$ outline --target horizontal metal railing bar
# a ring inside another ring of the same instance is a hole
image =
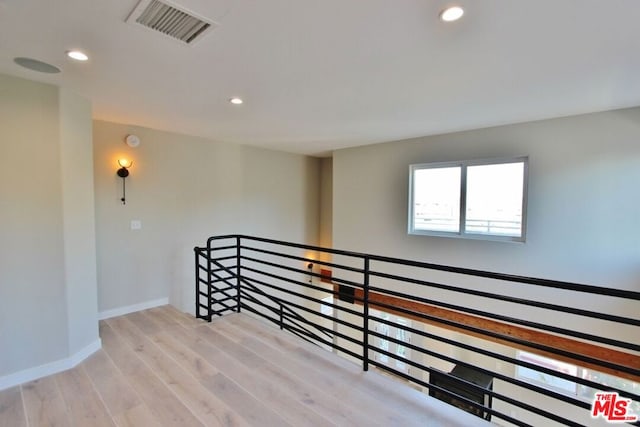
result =
[[[363,330],[362,326],[352,324],[343,320],[326,315],[290,301],[288,301],[272,296],[273,299],[278,301],[277,304],[287,305],[287,304],[311,313],[317,316],[330,320],[335,321],[338,323],[352,328],[361,331]],[[322,300],[317,299],[307,295],[297,293],[293,291],[289,291],[279,287],[262,282],[256,279],[255,280],[262,285],[275,289],[281,290],[286,293],[293,295],[306,300],[321,303],[323,303]],[[338,306],[334,304],[330,305],[335,309],[342,310],[358,317],[362,318],[362,314],[355,311]]]
[[[500,393],[495,392],[494,390],[486,389],[474,383],[462,378],[451,376],[472,389],[491,396],[495,399],[511,404],[525,410],[533,412],[555,421],[565,423],[570,421],[564,418],[517,400]],[[421,365],[408,359],[402,359],[403,362],[420,369],[421,366],[423,370],[427,370],[430,374],[435,370],[432,368],[427,368]],[[394,354],[385,350],[379,349],[374,350],[391,357],[395,359]],[[452,393],[457,397],[462,397],[454,393]]]
[[[416,346],[409,342],[398,340],[390,336],[389,337],[370,330],[368,334],[405,346],[410,349],[453,364],[470,368],[519,387],[539,393],[586,409],[590,408],[589,404],[573,397],[527,382],[493,371],[465,362],[443,354],[437,353],[428,349]],[[415,362],[410,364],[422,370],[428,371],[431,368]],[[400,360],[406,362],[409,360],[393,354],[393,353],[386,354],[396,360]],[[368,344],[370,350],[378,352],[382,350],[372,344]]]
[[[323,333],[327,338],[332,338],[334,337],[317,325],[311,322],[305,322],[304,318],[299,319],[295,316],[292,316],[291,313],[283,311],[281,315],[282,321],[288,321],[292,324],[302,329],[312,333],[309,329],[300,324],[300,322],[305,323],[310,326],[316,329],[321,333]],[[317,336],[317,334],[313,333],[314,336]]]
[[[212,253],[212,258],[211,256],[210,260],[216,260],[220,262],[225,261],[234,260],[236,259],[236,255],[232,255],[221,257],[215,256],[214,257]],[[206,254],[205,252],[205,256],[204,254],[205,260],[207,259]]]
[[[359,325],[353,324],[341,319],[324,314],[299,304],[285,300],[279,299],[282,305],[288,304],[301,310],[305,311],[314,315],[343,325],[349,327],[358,331],[363,331],[363,327]],[[307,297],[308,300],[318,302],[323,302],[320,300],[316,299],[312,297]],[[334,334],[338,333],[335,331],[330,331]],[[362,314],[357,315],[362,318]]]
[[[225,271],[229,268],[231,268],[234,266],[225,266],[225,268],[222,268],[212,269],[211,272],[215,272],[215,273],[223,271]],[[214,262],[214,261],[220,263],[218,264],[223,265],[225,264],[221,264],[219,259],[215,258],[212,258],[211,261]]]
[[[282,306],[288,310],[293,314],[298,314],[285,305],[283,305],[278,301],[277,297],[268,294],[254,285],[251,280],[261,283],[254,279],[249,278],[245,277],[241,277],[240,282],[244,284],[254,291],[258,293],[265,298],[269,300],[274,301]]]
[[[219,289],[217,289],[213,292],[216,293],[223,293],[223,294],[228,291],[232,291],[237,289],[236,288],[235,286],[230,286],[225,288]]]
[[[221,283],[221,282],[227,284],[229,280],[234,279],[233,277],[225,277],[223,278],[218,278],[214,280],[211,280],[210,284]],[[224,289],[228,289],[230,288],[226,288]]]
[[[227,267],[225,266],[224,268],[220,268],[213,270],[211,270],[211,275],[213,276],[217,279],[216,282],[226,282],[236,278],[235,273],[232,269],[236,267]],[[230,275],[224,277],[219,275],[220,271],[228,274]],[[214,263],[218,265],[216,260],[212,260],[212,263]]]
[[[213,292],[211,296],[211,302],[214,303],[218,303],[222,304],[226,302],[227,301],[234,300],[235,296],[234,295],[230,295],[226,293],[222,293],[222,295],[226,298],[216,299],[219,298],[215,295],[219,292]]]
[[[480,348],[458,342],[407,326],[401,328],[416,334],[461,348],[485,355],[507,362],[525,367],[545,373],[583,385],[593,388],[601,388],[602,384],[596,383],[589,380],[573,376],[538,365],[506,356]],[[433,317],[408,310],[394,308],[394,310],[405,312],[419,317],[428,318]],[[612,391],[616,391],[622,395],[629,395],[630,392],[608,386]],[[377,318],[374,320],[398,327],[399,325],[383,319]]]
[[[287,303],[283,300],[274,296],[270,296],[269,300],[277,305],[277,308],[266,305],[249,292],[256,292],[259,296],[265,297],[265,294],[254,286],[247,289],[240,289],[241,294],[244,298],[248,298],[255,304],[268,308],[275,313],[278,313],[281,317],[286,316],[293,319],[307,323],[317,329],[322,331],[319,326],[307,321],[304,317],[290,308]],[[285,313],[284,309],[288,310]],[[305,327],[298,325],[302,328]]]
[[[626,366],[636,370],[640,369],[640,357],[633,354],[609,348],[601,347],[590,343],[504,323],[412,301],[387,295],[371,292],[369,298],[369,305],[383,304],[378,307],[392,307],[380,309],[389,313],[399,314],[393,308],[400,307],[429,315],[439,319],[444,319],[480,328],[484,331],[491,331],[530,342],[554,347],[575,354],[579,354],[592,357],[622,366]],[[422,317],[416,317],[418,321],[432,324],[439,327],[473,335],[478,338],[536,353],[546,357],[557,358],[562,361],[616,376],[640,382],[640,375],[628,374],[599,365],[591,365],[570,357],[566,357],[539,351],[530,345],[524,346],[515,345],[504,340],[491,338],[487,333],[472,334],[455,327],[451,327],[438,320],[426,320]],[[413,316],[403,313],[401,315],[411,317]]]
[[[295,268],[282,266],[274,264],[267,262],[261,262],[257,260],[243,256],[242,257],[243,260],[253,261],[263,265],[267,265],[281,269],[306,275],[310,275],[302,270],[300,270]],[[247,265],[243,265],[241,269],[249,271],[259,274],[268,275],[273,278],[279,278],[282,280],[292,280],[287,277],[279,275],[275,273],[268,273],[264,271]],[[314,285],[308,282],[304,284],[307,288],[316,290],[324,292],[330,292],[326,288]],[[352,282],[360,288],[362,288],[362,285],[355,282]],[[297,284],[303,284],[303,282],[296,281]]]
[[[218,304],[222,306],[223,308],[221,312],[216,311],[216,314],[221,315],[218,313],[223,313],[229,311],[234,312],[236,307],[228,305],[222,302],[215,301],[212,305]]]
[[[346,354],[359,360],[364,360],[361,354],[356,353],[349,349],[333,343],[334,342],[327,341],[308,334],[303,331],[298,331],[299,333],[307,336],[312,339],[322,342],[322,343],[331,347]],[[310,341],[313,344],[317,345],[317,343]],[[284,327],[289,326],[288,324]]]
[[[253,251],[270,255],[277,256],[298,261],[328,266],[345,270],[359,273],[363,273],[365,271],[361,268],[351,267],[325,261],[305,257],[286,254],[281,253],[264,249],[241,245],[241,249]]]
[[[501,374],[501,373],[482,368],[446,355],[440,354],[405,341],[370,330],[369,334],[406,347],[412,350],[458,365],[466,366],[517,386],[543,394],[576,406],[588,409],[590,408],[590,404],[579,399],[561,393]],[[624,390],[612,389],[608,386],[585,379],[584,383],[580,380],[579,384],[602,390],[618,391],[620,395],[636,400],[640,399],[640,396]],[[508,362],[542,372],[539,365],[534,364],[516,359],[509,358]],[[387,355],[394,359],[402,361],[420,369],[427,370],[430,368],[391,353]],[[565,374],[567,380],[578,383],[579,382],[574,380],[581,378]],[[368,344],[371,350],[379,352],[384,351],[371,344]],[[556,376],[558,372],[547,368],[544,372]],[[468,349],[476,352],[477,348],[469,345]],[[414,329],[402,328],[413,333]],[[390,323],[397,327],[402,325]],[[461,345],[457,347],[464,348],[467,346]],[[491,355],[491,352],[486,352],[485,355]],[[434,339],[438,339],[434,335]]]
[[[614,322],[627,324],[635,326],[640,326],[640,319],[629,318],[620,316],[565,306],[520,298],[471,289],[466,289],[455,286],[405,277],[386,273],[371,271],[369,275],[423,286],[431,288],[436,288],[454,292],[477,296],[518,304],[536,307],[578,315],[606,320]]]
[[[293,330],[308,337],[322,342],[325,344],[345,353],[357,359],[362,360],[362,356],[348,349],[325,340],[311,333],[295,327],[286,324],[282,327],[288,330]],[[252,307],[244,303],[243,302],[242,308],[250,311],[267,319],[276,325],[280,326],[279,319],[270,317],[265,314],[260,312],[256,310]],[[313,344],[317,344],[312,341],[308,339],[304,339]]]
[[[491,371],[483,370],[492,375],[508,382],[528,388],[537,388],[533,391],[538,391],[544,394],[556,394],[549,390],[533,386],[532,385],[518,380],[514,380],[503,375],[497,374]],[[389,340],[398,344],[406,345],[408,347],[414,350],[422,351],[422,349],[405,342],[377,333],[373,331],[368,332],[375,336]],[[587,404],[581,401],[573,399],[567,396],[559,394],[555,397],[568,403],[581,406],[585,408],[589,407]],[[429,368],[415,362],[405,359],[403,359],[404,362],[424,370],[429,370]],[[393,358],[397,358],[393,354],[382,350],[370,345],[369,348],[375,351],[384,353]],[[297,307],[310,312],[316,315],[320,315],[305,307],[296,305]],[[342,338],[347,339],[359,345],[359,341],[351,339],[351,337],[341,336]],[[433,357],[438,357],[436,353],[429,352]],[[520,404],[517,405],[524,409],[528,408]],[[454,359],[448,361],[462,363]],[[498,398],[500,398],[500,394],[493,394]],[[389,324],[397,326],[399,325],[388,322]],[[536,364],[529,367],[535,368]],[[470,368],[472,365],[466,363]],[[312,322],[305,322],[312,325]],[[319,337],[312,336],[317,339]],[[331,319],[330,317],[326,316],[327,318]],[[550,372],[555,373],[555,371]]]
[[[349,336],[339,332],[326,327],[320,325],[316,325],[309,321],[305,319],[300,321],[309,325],[313,325],[319,331],[325,333],[325,336],[332,338],[338,337],[352,342],[356,344],[361,344],[361,341]],[[287,314],[283,314],[283,318],[287,319],[289,315]],[[309,330],[306,328],[300,328],[302,329]],[[301,326],[296,324],[296,326],[301,327]]]
[[[269,295],[262,290],[255,286],[251,281],[246,278],[241,278],[240,281],[246,285],[248,289],[253,291],[257,293],[263,297],[277,304],[282,308],[287,309],[291,314],[295,315],[299,319],[303,318],[300,314],[294,311],[285,304],[282,304],[276,296]]]
[[[237,249],[236,248],[236,245],[235,243],[231,245],[221,246],[216,246],[218,247],[212,246],[210,249],[213,251],[233,250]],[[206,247],[203,249],[207,250],[208,248]]]
[[[279,264],[261,260],[243,255],[241,257],[242,260],[251,261],[259,264],[264,265],[270,266],[276,268],[294,272],[306,275],[311,275],[306,270],[300,269],[294,267],[290,267],[284,266]],[[348,285],[354,287],[361,288],[364,286],[358,282],[343,280],[345,279],[332,278],[332,282],[340,282]],[[254,269],[243,265],[243,269],[248,269],[252,271],[260,273],[265,273],[260,270]]]
[[[212,281],[212,283],[223,283],[228,286],[226,287],[228,288],[216,289],[215,288],[214,293],[221,293],[226,296],[229,296],[226,291],[229,290],[235,290],[236,286],[228,281],[233,278],[231,277],[227,277],[229,278],[222,278],[218,280]],[[214,272],[213,276],[218,277]]]
[[[212,297],[211,302],[214,303],[224,305],[225,302],[236,299],[236,296],[227,296],[226,298],[220,299],[216,299]]]
[[[383,262],[448,272],[495,279],[546,287],[550,287],[577,291],[618,297],[627,299],[640,300],[640,292],[590,285],[537,278],[508,274],[491,272],[473,269],[449,266],[370,254],[326,248],[316,246],[299,244],[271,239],[254,237],[245,235],[227,235],[219,238],[237,238],[285,246],[359,258],[369,257],[371,261]],[[211,239],[218,239],[218,236],[208,238],[208,244]]]
[[[640,345],[607,338],[572,330],[520,319],[457,305],[407,294],[382,288],[370,287],[370,291],[374,291],[382,294],[391,295],[410,300],[471,314],[504,322],[526,326],[533,329],[542,330],[595,342],[628,349],[635,351],[640,351]]]
[[[640,374],[639,370],[601,360],[562,350],[536,343],[511,337],[510,336],[488,331],[475,327],[451,321],[422,313],[409,310],[398,307],[376,302],[370,305],[385,307],[395,311],[405,313],[417,317],[432,320],[444,324],[469,331],[479,334],[496,338],[516,344],[537,349],[589,363],[599,366],[611,368],[610,369],[629,373],[635,376]]]
[[[282,310],[282,305],[276,303],[276,306],[267,305],[258,300],[254,295],[248,294],[246,290],[241,290],[241,294],[243,302],[242,303],[243,305],[247,304],[246,301],[247,300],[256,305],[264,308],[271,312],[279,317],[283,314]]]
[[[493,272],[434,264],[373,255],[369,255],[372,261],[378,261],[448,272],[460,274],[494,279],[545,287],[569,290],[580,292],[617,297],[627,299],[640,300],[640,292],[631,291],[607,287],[559,281]]]
[[[391,373],[416,384],[429,389],[433,388],[446,395],[461,401],[468,405],[485,412],[491,413],[497,417],[507,420],[512,423],[521,426],[530,426],[530,425],[511,417],[496,410],[457,394],[451,391],[436,385],[428,383],[421,379],[413,377],[405,373],[392,368],[392,367],[385,365],[371,358],[368,363],[380,369]]]
[[[200,247],[196,246],[196,249],[200,250],[204,253],[205,253],[209,250],[214,251],[218,251],[235,250],[236,248],[236,243],[234,242],[233,244],[224,246],[212,246],[208,244],[206,245],[208,246],[202,246]]]
[[[243,298],[247,298],[253,303],[260,306],[267,308],[275,314],[279,315],[281,319],[287,318],[292,323],[299,327],[299,328],[307,330],[306,328],[298,323],[302,318],[296,313],[292,316],[290,312],[285,312],[282,310],[283,306],[273,307],[263,304],[253,296],[249,294],[245,291],[241,291]],[[318,326],[312,323],[307,323],[317,329],[318,329]]]
[[[245,303],[241,303],[242,309],[247,310],[257,315],[262,317],[270,322],[274,323],[275,325],[287,330],[293,334],[306,341],[312,344],[314,344],[312,341],[301,335],[291,330],[280,323],[279,319],[275,319],[267,315],[256,310],[250,306]]]
[[[402,361],[418,371],[432,372],[433,368],[373,346],[367,337],[384,339],[391,343],[405,346],[413,352],[478,370],[499,380],[575,407],[590,410],[589,402],[497,372],[481,368],[430,349],[427,343],[421,347],[367,328],[365,316],[369,308],[375,308],[436,326],[512,347],[558,356],[558,360],[578,361],[577,365],[598,371],[598,367],[628,379],[640,376],[633,354],[614,350],[608,346],[640,352],[640,345],[576,330],[483,310],[483,303],[474,308],[436,299],[424,298],[393,290],[393,282],[386,288],[365,286],[369,277],[438,289],[511,304],[556,312],[635,327],[640,326],[640,319],[626,315],[603,313],[586,308],[562,306],[556,303],[521,298],[515,293],[524,288],[511,286],[514,292],[504,296],[491,291],[468,289],[445,283],[437,283],[380,271],[385,262],[405,267],[409,275],[412,268],[450,273],[452,284],[457,274],[526,285],[551,288],[640,301],[640,292],[462,268],[333,249],[241,235],[211,236],[205,248],[194,248],[196,256],[196,291],[199,296],[210,296],[217,283],[227,283],[228,287],[213,296],[208,307],[197,301],[197,316],[210,321],[213,314],[219,315],[244,308],[264,318],[306,341],[322,344],[362,361],[365,371],[368,363],[427,388],[434,388],[463,402],[465,398],[373,360],[367,353],[377,352],[393,359]],[[494,352],[379,318],[367,317],[369,321],[377,321],[429,339],[539,372],[597,390],[616,391],[620,395],[640,402],[640,396],[622,390]],[[462,384],[529,412],[569,425],[579,424],[494,391],[488,391],[460,378]],[[347,308],[344,303],[329,303],[303,293],[304,289],[331,294],[339,300],[338,284],[354,288],[353,302],[363,306],[363,313]],[[277,247],[286,247],[353,258],[345,261],[349,266],[292,254]],[[334,269],[330,274],[322,274],[272,261],[279,258],[307,262]],[[206,272],[211,280],[211,262],[235,261],[234,265],[213,270],[228,273],[229,277],[214,276],[218,280],[202,281],[199,276]],[[465,401],[468,405],[518,425],[528,425],[511,416],[471,401]],[[363,339],[353,338],[351,333],[319,325],[319,318],[363,333]],[[339,269],[364,275],[362,279],[348,280],[333,276]],[[332,308],[333,315],[325,314],[303,305],[306,301]],[[332,290],[314,285],[314,277],[333,284]],[[364,324],[338,317],[339,312],[351,313]],[[362,355],[341,346],[339,342],[353,344],[362,349]],[[235,249],[236,255],[214,258],[211,254]],[[220,300],[223,310],[214,310],[212,304],[218,304],[217,295],[224,295]],[[266,255],[268,260],[247,256],[247,252]],[[309,277],[309,283],[294,279],[294,274]],[[365,260],[364,269],[350,267]],[[200,286],[210,287],[209,293],[201,292]],[[224,245],[225,239],[233,239],[234,244]],[[236,303],[231,308],[223,303],[230,301]],[[200,307],[208,310],[204,315],[199,312]],[[370,292],[378,292],[373,300]],[[251,242],[264,243],[255,247]]]
[[[274,285],[268,283],[256,278],[251,278],[251,280],[256,282],[263,286],[291,295],[308,300],[316,302],[325,303],[320,300],[291,290]],[[357,311],[344,307],[337,305],[332,305],[334,308],[344,312],[346,312],[356,316],[362,316],[362,314]],[[289,283],[300,283],[293,280],[290,280]]]
[[[526,341],[517,339],[506,335],[494,333],[489,333],[484,330],[459,323],[442,319],[434,316],[425,315],[421,313],[392,306],[376,302],[369,305],[385,307],[442,323],[463,329],[470,330],[483,335],[491,336],[530,347],[537,348],[551,353],[564,355],[564,356],[588,362],[598,366],[605,366],[611,369],[628,372],[634,375],[638,375],[637,371],[624,366],[597,359],[590,358],[575,354],[570,352],[559,350],[554,347],[539,345]],[[260,281],[261,285],[313,301],[311,297],[288,290]],[[273,277],[292,283],[304,286],[307,286],[307,284],[275,275]],[[271,277],[271,275],[257,270],[254,271]],[[351,314],[362,316],[361,313],[351,311]],[[345,311],[344,307],[339,307],[340,310]],[[363,301],[361,299],[355,298],[355,300]],[[318,299],[314,302],[320,302]],[[551,374],[556,371],[550,371]],[[622,394],[626,392],[621,390]]]
[[[235,238],[239,238],[242,240],[247,240],[283,246],[290,247],[312,251],[328,253],[335,255],[341,255],[359,258],[366,256],[366,254],[343,250],[329,248],[325,248],[317,246],[289,242],[272,239],[236,234],[237,235],[214,236],[209,238],[207,242],[211,241],[211,239],[216,240]]]

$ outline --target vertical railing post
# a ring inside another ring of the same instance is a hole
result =
[[[200,272],[199,265],[199,252],[198,247],[194,247],[195,271],[194,273],[195,277],[195,312],[196,318],[200,318],[200,304],[199,306],[200,298],[200,285],[199,276]]]
[[[207,319],[208,323],[212,321],[213,309],[212,307],[213,303],[213,287],[212,264],[212,241],[210,238],[207,242]]]
[[[240,313],[241,311],[241,237],[236,235],[236,296],[237,312]]]
[[[369,361],[369,346],[368,341],[369,331],[369,280],[370,258],[366,255],[364,258],[363,297],[363,367],[363,371],[368,371]]]
[[[283,330],[283,305],[281,304],[279,304],[279,318],[280,316],[279,323],[280,329]]]

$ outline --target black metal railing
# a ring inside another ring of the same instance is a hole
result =
[[[432,395],[489,420],[518,426],[555,424],[577,426],[595,422],[593,409],[596,393],[611,392],[624,402],[626,421],[638,425],[632,417],[640,414],[640,292],[481,271],[239,235],[209,237],[206,247],[195,247],[196,291],[196,317],[211,321],[214,316],[243,311],[267,320],[299,337],[361,363],[365,372],[371,365]],[[596,406],[595,416],[615,421],[614,404],[601,403]]]

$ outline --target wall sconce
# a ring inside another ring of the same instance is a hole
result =
[[[126,179],[129,175],[129,169],[134,162],[126,159],[119,159],[117,164],[121,167],[117,171],[117,175],[122,178],[123,191],[121,200],[123,205],[126,204],[126,194],[125,183]]]
[[[313,275],[312,276],[312,271],[314,264],[310,262],[307,264],[307,268],[309,272],[309,283],[312,283]]]

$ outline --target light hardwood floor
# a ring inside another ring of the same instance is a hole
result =
[[[103,348],[72,370],[0,391],[0,427],[43,426],[282,426],[471,426],[488,424],[481,420],[372,371],[364,373],[359,366],[243,314],[232,314],[208,323],[199,321],[168,305],[99,322]]]

